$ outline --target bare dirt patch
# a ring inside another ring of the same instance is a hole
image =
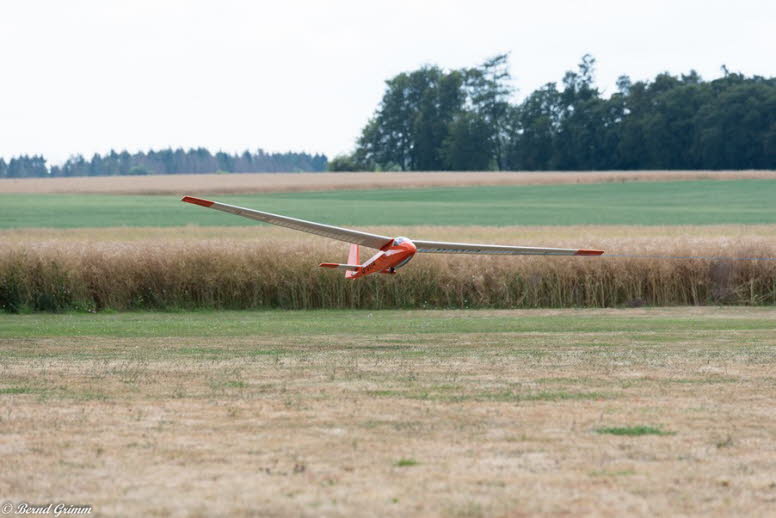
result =
[[[0,193],[103,193],[126,194],[222,194],[280,192],[318,191],[352,189],[384,189],[492,185],[526,185],[653,181],[770,179],[776,179],[776,171],[628,171],[624,172],[476,172],[302,173],[209,174],[97,177],[0,179]]]

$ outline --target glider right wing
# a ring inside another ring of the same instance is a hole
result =
[[[264,222],[351,243],[357,244],[371,248],[380,249],[394,240],[390,237],[378,235],[294,218],[231,205],[188,196],[183,196],[182,201]]]
[[[553,255],[557,256],[580,255],[594,256],[603,254],[603,250],[573,249],[549,248],[518,246],[510,246],[464,243],[441,242],[413,240],[418,253],[448,253],[471,254],[504,255]]]

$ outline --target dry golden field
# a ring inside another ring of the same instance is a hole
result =
[[[346,260],[347,244],[273,227],[211,227],[80,229],[67,230],[33,229],[1,231],[0,238],[7,244],[0,253],[0,306],[7,310],[91,310],[229,308],[233,309],[264,308],[306,309],[319,308],[453,308],[613,307],[634,305],[767,304],[776,303],[776,261],[728,261],[709,259],[646,257],[617,257],[622,254],[651,256],[776,257],[776,225],[743,226],[727,225],[694,227],[642,227],[622,226],[570,227],[370,227],[377,233],[444,240],[604,249],[610,257],[513,257],[419,254],[395,276],[375,276],[355,282],[345,280],[339,272],[319,269],[318,262]]]
[[[776,502],[776,415],[773,411],[776,314],[772,308],[668,308],[616,310],[305,312],[79,315],[0,315],[0,449],[1,454],[0,493],[4,500],[92,504],[98,516],[381,516],[509,517],[534,516],[771,516]]]
[[[183,188],[189,194],[221,194],[334,190],[347,189],[381,189],[491,185],[521,185],[653,181],[776,179],[776,171],[630,171],[626,172],[439,172],[351,173],[281,173],[174,175],[11,179],[0,179],[0,193],[104,193],[127,194],[180,194]]]

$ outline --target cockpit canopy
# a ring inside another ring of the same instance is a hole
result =
[[[393,242],[393,246],[396,246],[406,242],[407,242],[411,241],[407,238],[405,237],[396,237]]]

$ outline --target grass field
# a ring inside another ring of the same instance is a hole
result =
[[[5,500],[43,502],[53,498],[91,504],[104,515],[185,516],[235,515],[240,516],[520,516],[536,514],[767,516],[774,507],[776,480],[774,361],[776,357],[776,311],[772,308],[672,308],[644,310],[219,312],[32,315],[0,315],[0,450],[3,456],[0,493]]]
[[[721,181],[645,182],[546,185],[451,187],[430,189],[362,190],[217,196],[219,201],[331,224],[361,227],[376,225],[476,225],[497,226],[520,225],[656,225],[776,224],[776,180],[739,180],[722,182]],[[2,194],[0,198],[3,207],[0,228],[52,227],[57,228],[128,226],[178,226],[187,224],[229,226],[245,226],[244,219],[184,204],[172,196],[87,195],[69,194]]]
[[[337,176],[320,185],[292,175],[234,175],[228,178],[75,179],[69,182],[0,182],[0,306],[7,311],[85,311],[81,313],[0,314],[0,501],[92,503],[99,516],[427,516],[464,517],[550,515],[652,516],[656,515],[767,516],[776,504],[776,373],[776,262],[613,257],[587,258],[497,257],[421,255],[395,276],[377,276],[354,283],[316,266],[320,260],[344,260],[347,245],[183,204],[176,195],[125,195],[116,193],[242,192],[212,197],[222,201],[380,233],[429,239],[605,249],[609,254],[776,256],[776,180],[771,173],[686,178],[646,172],[642,183],[620,174],[580,175],[561,173],[540,176],[426,175],[421,178]],[[585,307],[723,303],[771,306],[500,310],[365,310],[386,307]],[[237,308],[241,307],[357,307],[361,310],[183,312],[180,308]],[[114,312],[151,306],[174,312]],[[335,190],[353,184],[380,190]],[[321,192],[244,193],[310,189]],[[42,194],[60,189],[76,194]]]

